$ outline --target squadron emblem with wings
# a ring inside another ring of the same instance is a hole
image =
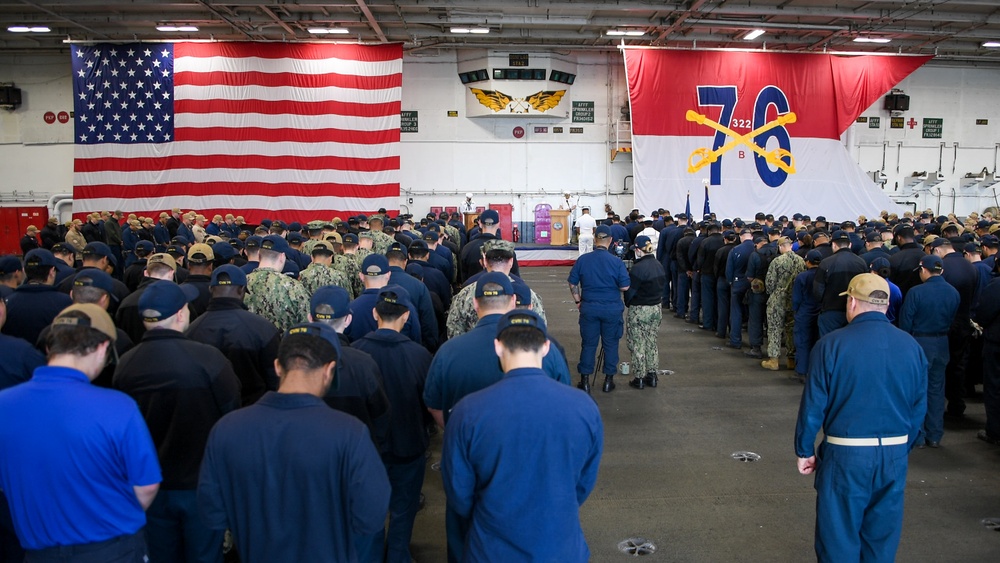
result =
[[[484,90],[476,88],[469,88],[480,103],[495,112],[500,112],[509,109],[510,113],[528,113],[532,108],[540,112],[544,112],[557,106],[567,90],[549,91],[540,91],[524,98],[513,97],[498,91]]]

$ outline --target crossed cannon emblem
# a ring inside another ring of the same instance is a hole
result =
[[[795,173],[794,158],[790,151],[780,148],[770,152],[754,143],[753,138],[760,134],[789,123],[795,123],[797,118],[795,113],[791,112],[781,115],[776,119],[761,126],[743,135],[692,110],[687,110],[686,115],[686,120],[705,125],[733,139],[713,151],[703,147],[696,150],[690,155],[689,160],[688,173],[694,173],[717,161],[719,157],[739,145],[744,145],[763,158],[770,164],[790,174]],[[784,160],[787,156],[788,162]]]

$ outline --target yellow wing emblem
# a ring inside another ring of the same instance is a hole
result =
[[[505,109],[512,100],[510,96],[498,91],[492,91],[475,88],[469,88],[480,103],[495,112],[499,112]]]
[[[567,90],[559,90],[557,91],[540,91],[528,97],[527,100],[531,107],[538,111],[543,112],[556,107],[560,102],[566,91]]]

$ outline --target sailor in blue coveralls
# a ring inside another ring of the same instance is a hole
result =
[[[960,294],[942,277],[943,263],[940,257],[930,254],[921,259],[919,272],[922,283],[912,287],[906,296],[901,310],[899,327],[917,340],[927,357],[928,365],[927,411],[923,428],[926,445],[935,448],[939,446],[944,430],[945,394],[945,372],[949,359],[948,333],[960,303]],[[918,442],[917,447],[925,445]]]
[[[598,341],[602,343],[605,357],[603,369],[605,376],[603,392],[611,392],[615,387],[612,377],[616,374],[618,359],[618,346],[624,327],[622,315],[624,308],[621,292],[628,291],[630,284],[629,273],[621,260],[607,251],[611,241],[611,232],[607,226],[601,225],[595,231],[594,251],[580,256],[572,268],[568,278],[571,293],[580,310],[579,324],[582,341],[582,346],[578,370],[581,376],[580,388],[590,392],[590,375],[594,373]]]
[[[503,380],[466,396],[457,403],[445,428],[441,471],[449,508],[463,520],[466,533],[461,561],[530,561],[587,562],[590,554],[579,520],[579,510],[595,486],[603,445],[603,428],[599,411],[593,401],[584,394],[552,379],[541,369],[543,357],[550,349],[544,322],[535,312],[518,308],[503,315],[497,323],[494,347],[504,372]],[[525,467],[531,467],[530,477],[525,475]]]
[[[812,351],[806,385],[801,401],[795,435],[795,447],[799,472],[805,475],[816,473],[817,506],[815,548],[818,560],[834,562],[861,561],[893,562],[901,535],[908,452],[921,440],[926,407],[927,385],[927,359],[916,340],[891,324],[885,315],[889,300],[888,282],[876,274],[866,273],[853,277],[845,293],[848,325],[821,338]],[[817,456],[813,443],[820,428],[826,436]]]

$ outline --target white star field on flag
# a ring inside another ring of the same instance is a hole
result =
[[[124,45],[74,46],[72,59],[74,90],[75,124],[75,143],[80,144],[121,143],[156,143],[171,142],[174,133],[173,70],[173,44],[128,44]]]

